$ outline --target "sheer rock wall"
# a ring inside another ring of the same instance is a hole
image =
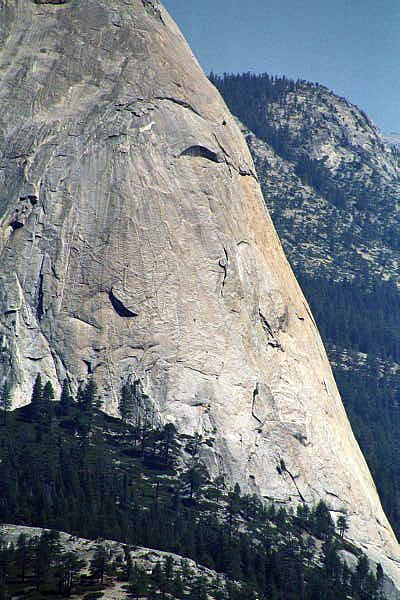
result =
[[[197,64],[177,27],[160,4],[143,0],[70,0],[64,3],[23,0],[0,0],[0,376],[11,383],[14,407],[26,403],[37,371],[58,388],[67,375],[74,386],[93,375],[107,411],[116,414],[120,386],[128,377],[140,379],[159,419],[174,422],[181,432],[202,434],[201,454],[213,477],[221,473],[250,491],[286,503],[324,499],[334,513],[347,512],[351,527],[350,535],[396,579],[398,547],[382,508],[373,482],[346,417],[314,320],[284,255],[264,204],[248,148],[232,116]]]

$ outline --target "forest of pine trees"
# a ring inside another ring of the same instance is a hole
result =
[[[297,95],[301,96],[311,91],[315,92],[314,104],[317,109],[319,94],[329,91],[324,86],[300,79],[295,81],[285,76],[272,76],[267,73],[259,74],[247,73],[218,75],[211,73],[209,77],[211,81],[219,90],[233,114],[239,118],[257,137],[268,142],[281,157],[294,163],[296,173],[303,183],[311,186],[334,205],[343,208],[355,201],[359,209],[375,211],[377,206],[390,202],[396,205],[397,197],[392,195],[384,180],[371,178],[361,182],[350,172],[356,172],[360,165],[355,160],[351,165],[344,163],[336,178],[332,178],[331,172],[325,163],[326,158],[317,159],[310,157],[305,144],[312,139],[314,122],[313,114],[309,115],[301,100],[297,101]],[[272,105],[278,105],[282,110],[287,112],[286,118],[293,112],[301,115],[303,124],[300,130],[290,130],[285,119],[280,123],[272,109]],[[342,147],[349,144],[345,136],[341,141]],[[325,111],[324,118],[329,119],[334,117]],[[364,114],[362,118],[368,123],[368,119]],[[286,100],[291,95],[290,102]]]
[[[208,590],[206,583],[195,580],[190,592],[181,573],[182,588],[176,598],[216,598],[237,600],[247,598],[286,600],[348,599],[371,600],[382,598],[382,578],[380,572],[372,574],[362,553],[345,540],[346,516],[334,523],[327,507],[321,501],[317,506],[299,505],[297,512],[272,505],[264,506],[256,496],[243,495],[238,485],[229,490],[222,477],[212,482],[199,461],[199,448],[205,440],[178,436],[173,425],[157,426],[148,401],[138,381],[120,390],[124,420],[109,417],[99,410],[95,385],[91,380],[81,387],[74,398],[65,382],[60,401],[54,401],[51,385],[37,376],[30,404],[9,414],[0,429],[0,521],[4,523],[42,527],[66,532],[91,539],[103,538],[175,553],[195,561],[226,576],[232,584]],[[3,598],[7,598],[7,586],[20,584],[24,578],[35,585],[41,599],[48,593],[68,596],[80,580],[79,555],[67,555],[59,550],[56,533],[50,533],[33,542],[20,540],[16,548],[0,543],[0,582]],[[132,597],[165,598],[167,583],[134,569],[128,577]],[[100,546],[91,566],[91,575],[101,583],[107,573],[105,555]],[[344,547],[358,560],[356,571],[350,571],[339,556]],[[180,460],[183,451],[188,459],[186,466]]]

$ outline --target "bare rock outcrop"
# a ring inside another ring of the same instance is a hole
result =
[[[116,414],[120,384],[129,377],[139,378],[160,419],[174,422],[181,432],[202,434],[208,441],[201,450],[212,477],[223,473],[249,490],[284,503],[324,499],[333,511],[348,513],[353,538],[400,583],[398,546],[383,511],[372,479],[348,423],[314,320],[284,254],[265,207],[248,148],[235,122],[216,90],[206,79],[173,21],[158,2],[135,0],[70,0],[65,3],[0,0],[0,376],[11,381],[14,407],[26,403],[37,371],[58,386],[67,375],[75,386],[92,374],[102,395],[105,409]]]

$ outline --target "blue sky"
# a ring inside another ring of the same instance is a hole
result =
[[[162,0],[182,30],[205,71],[227,72],[255,71],[299,77],[322,83],[360,106],[384,132],[400,131],[400,0],[171,0]]]

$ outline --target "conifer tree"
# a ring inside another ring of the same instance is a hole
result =
[[[325,503],[321,500],[320,500],[313,512],[313,525],[315,534],[319,537],[323,537],[324,539],[328,539],[333,536],[334,530],[334,524],[331,517],[330,513]]]
[[[128,592],[130,596],[136,600],[145,595],[147,591],[147,587],[146,574],[143,569],[135,565],[129,584]]]
[[[43,388],[42,395],[42,409],[40,419],[43,425],[47,425],[51,422],[54,415],[54,407],[53,403],[54,397],[54,392],[53,387],[50,381],[47,381]]]
[[[127,422],[131,421],[134,417],[135,391],[134,385],[128,382],[125,382],[121,389],[119,401],[119,410],[123,421]]]
[[[17,539],[16,552],[16,561],[17,567],[21,581],[24,582],[27,570],[29,564],[32,559],[31,554],[31,546],[28,542],[27,537],[24,533],[21,533]]]
[[[3,598],[4,600],[8,600],[9,596],[8,585],[7,586],[9,573],[11,568],[12,550],[4,540],[0,537],[0,598]]]
[[[97,396],[97,387],[93,379],[90,379],[86,386],[84,394],[84,398],[85,406],[87,411],[92,412],[95,408],[99,408],[100,404],[99,400]]]
[[[170,462],[170,458],[171,454],[176,448],[176,430],[175,426],[171,423],[167,423],[164,427],[163,432],[163,437],[164,447],[163,451],[164,457],[164,462],[167,467]]]
[[[347,521],[344,515],[340,515],[337,520],[337,526],[339,533],[340,537],[343,539],[345,533],[349,528]]]
[[[79,417],[79,426],[82,433],[86,436],[90,433],[92,426],[93,418],[95,409],[100,407],[100,402],[97,396],[97,388],[93,379],[90,379],[86,386],[81,385],[78,390],[77,399],[80,410]]]
[[[49,580],[50,574],[50,568],[53,562],[57,561],[60,555],[59,536],[57,532],[43,530],[40,537],[36,548],[34,560],[34,580],[36,585],[36,589],[39,591],[41,584]]]
[[[90,563],[90,573],[93,578],[98,580],[102,585],[104,582],[104,576],[106,571],[108,560],[107,553],[103,545],[97,546],[92,559]]]
[[[166,590],[170,592],[172,588],[172,583],[174,572],[174,562],[171,556],[167,556],[164,563],[163,569],[163,573],[165,580]]]
[[[79,558],[76,552],[65,552],[61,554],[56,572],[58,580],[58,588],[59,592],[68,597],[71,595],[77,576],[81,570],[85,565],[85,561]]]
[[[228,517],[229,532],[232,532],[233,521],[235,516],[237,515],[240,510],[240,501],[241,503],[240,492],[241,492],[240,487],[237,482],[234,487],[233,491],[229,492],[228,497],[228,503],[227,507]]]
[[[196,578],[192,585],[191,598],[194,600],[208,600],[208,588],[207,579],[203,576],[201,576]]]
[[[38,373],[35,380],[32,392],[30,405],[29,410],[30,415],[33,421],[38,421],[42,413],[43,407],[43,395],[42,381],[40,373]]]
[[[185,588],[184,583],[182,576],[178,571],[175,575],[171,588],[171,592],[174,597],[178,599],[180,599],[184,597]]]
[[[47,381],[43,389],[42,395],[43,399],[43,402],[47,408],[47,404],[54,400],[54,392],[52,384],[50,381]]]
[[[67,379],[64,379],[61,392],[59,409],[60,415],[64,416],[68,414],[70,410],[73,403],[73,399],[70,391],[70,387]]]
[[[183,473],[183,480],[189,484],[190,500],[194,499],[201,486],[205,480],[205,476],[204,469],[201,464],[196,461],[192,463],[192,465],[187,471]]]
[[[7,411],[9,411],[11,407],[11,401],[10,396],[9,385],[6,381],[1,389],[0,396],[0,408],[2,411],[2,421],[3,425],[6,425],[7,419]]]
[[[157,593],[160,589],[161,594],[165,596],[166,590],[166,580],[163,571],[159,562],[157,562],[153,569],[150,577],[151,583],[151,588],[150,590],[151,598],[157,598],[159,597]]]

